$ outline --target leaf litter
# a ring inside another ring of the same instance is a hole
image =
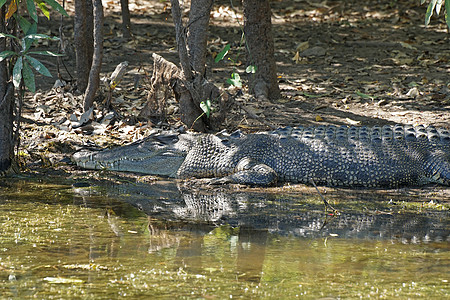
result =
[[[425,29],[423,25],[423,18],[426,8],[411,2],[374,1],[356,6],[344,1],[332,1],[317,3],[304,1],[297,2],[271,1],[273,17],[272,21],[281,94],[281,98],[266,102],[249,97],[246,79],[244,47],[237,46],[241,38],[240,27],[243,23],[242,6],[230,7],[229,2],[220,2],[212,8],[208,46],[208,79],[234,94],[244,92],[237,100],[275,126],[289,126],[318,124],[357,125],[393,124],[432,125],[448,127],[450,123],[450,84],[448,78],[450,70],[450,53],[444,20],[435,20]],[[129,143],[145,136],[155,126],[181,126],[176,99],[170,99],[167,105],[167,120],[161,123],[139,120],[137,116],[147,100],[152,63],[148,58],[155,52],[174,62],[178,61],[170,9],[164,1],[136,1],[131,4],[133,40],[125,41],[121,36],[120,7],[110,2],[105,3],[105,27],[110,29],[105,35],[105,51],[102,77],[109,79],[117,65],[125,61],[130,62],[126,73],[111,93],[112,112],[104,107],[108,84],[104,84],[92,112],[82,113],[82,95],[74,93],[71,84],[37,75],[37,93],[27,93],[23,116],[21,152],[26,159],[38,165],[46,160],[54,166],[68,158],[74,151],[87,146],[100,148]],[[229,113],[224,125],[230,131],[240,128],[246,131],[267,130],[267,126],[235,107]],[[214,62],[215,56],[228,44],[233,45],[226,54],[233,59]],[[242,87],[229,87],[227,81],[234,72],[241,78]],[[69,69],[74,70],[74,56],[69,47],[67,55],[63,58]],[[42,25],[55,35],[60,24],[43,20]],[[67,1],[67,11],[73,16],[73,1]],[[53,75],[56,69],[43,61]],[[183,5],[184,16],[188,15],[188,4]],[[300,55],[309,49],[311,55]],[[72,36],[70,30],[65,36]],[[318,116],[317,107],[321,108]]]

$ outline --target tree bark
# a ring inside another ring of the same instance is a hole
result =
[[[89,80],[84,100],[84,112],[88,111],[93,105],[94,99],[99,86],[100,80],[100,74],[102,61],[103,51],[103,8],[101,0],[93,0],[94,29],[94,51],[92,60],[92,64],[89,75]]]
[[[3,60],[0,64],[0,172],[8,170],[11,165],[14,151],[13,127],[14,113],[13,115],[14,101],[14,86],[10,81],[6,66],[6,60]],[[6,33],[5,14],[5,10],[6,4],[0,10],[0,32]],[[6,38],[0,39],[0,52],[5,51],[6,49]]]
[[[280,94],[277,77],[276,63],[274,57],[274,45],[271,27],[271,13],[269,0],[243,0],[244,22],[244,31],[247,44],[248,55],[247,58],[247,65],[252,65],[256,66],[256,72],[249,77],[250,87],[251,92],[258,98],[265,99],[275,99],[279,98]]]
[[[210,13],[214,0],[198,0],[196,1],[191,1],[189,17],[189,22],[187,29],[188,50],[191,63],[194,70],[203,76],[205,76],[206,62],[206,51],[210,14]]]
[[[92,0],[75,0],[74,38],[76,57],[77,89],[83,93],[87,87],[89,79],[89,72],[91,67],[94,47],[93,42],[93,9]]]
[[[14,101],[14,87],[11,82],[7,83],[2,80],[1,87],[2,91],[6,86],[5,92],[0,94],[0,113],[1,111],[0,120],[0,171],[6,171],[11,165],[14,154],[14,141],[13,137],[14,133],[13,127],[14,113],[13,115]]]
[[[171,0],[172,8],[172,14],[175,26],[177,43],[184,84],[186,86],[187,90],[178,95],[175,91],[176,98],[179,102],[180,107],[181,121],[189,127],[197,131],[204,132],[206,131],[206,126],[204,118],[199,118],[203,113],[200,107],[201,100],[197,92],[196,86],[194,84],[194,75],[198,75],[193,73],[191,67],[191,61],[188,56],[185,32],[182,23],[182,18],[178,0]],[[193,47],[194,50],[197,47]],[[197,1],[192,1],[191,3]]]
[[[129,6],[129,1],[127,0],[120,0],[122,16],[122,29],[123,37],[128,40],[129,39],[131,38],[131,24]]]

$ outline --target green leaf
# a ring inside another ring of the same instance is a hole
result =
[[[13,82],[14,86],[18,89],[20,86],[21,81],[22,77],[23,62],[23,58],[21,57],[19,57],[16,62],[13,69]]]
[[[17,14],[14,14],[14,16],[17,22],[24,33],[26,33],[29,29],[31,25],[31,24],[28,20]]]
[[[36,91],[35,82],[35,77],[29,65],[25,60],[23,63],[23,76],[25,87],[29,89],[31,92],[35,92]]]
[[[7,50],[9,51],[4,51],[0,53],[0,62],[7,58],[8,57],[16,54],[16,52],[12,51],[11,51]]]
[[[253,65],[249,65],[248,67],[247,65],[246,72],[247,73],[252,73],[252,74],[256,73],[257,67]]]
[[[430,22],[431,17],[433,13],[433,11],[435,7],[437,0],[431,0],[426,12],[425,21],[425,25],[427,26]]]
[[[59,39],[60,38],[56,37],[49,36],[45,34],[41,34],[33,33],[34,34],[29,34],[24,37],[25,38],[36,40],[39,39],[46,39],[54,41],[58,41]]]
[[[39,8],[42,12],[47,18],[48,19],[50,19],[50,14],[48,9],[43,1],[42,1],[38,3],[37,4]]]
[[[64,54],[60,54],[49,51],[31,51],[27,53],[32,54],[36,54],[40,55],[53,56],[55,57],[60,56],[64,56]]]
[[[208,100],[204,101],[203,100],[200,104],[200,107],[205,114],[206,114],[207,118],[209,118],[212,110],[211,106],[211,102],[209,98]]]
[[[68,16],[67,12],[64,9],[59,3],[54,0],[42,0],[45,2],[51,7],[60,13],[65,16]]]
[[[232,73],[231,76],[231,78],[227,79],[227,83],[228,83],[239,88],[242,88],[242,83],[240,77],[241,76],[237,73]]]
[[[0,33],[0,38],[4,38],[8,37],[13,38],[17,40],[19,39],[16,37],[16,36],[8,34],[2,33]]]
[[[26,35],[33,34],[35,34],[37,31],[37,23],[32,23],[30,28],[29,29],[26,33]]]
[[[27,52],[28,51],[35,40],[34,39],[30,39],[25,36],[22,40],[21,45],[22,43],[22,50],[23,52]]]
[[[26,55],[25,57],[26,59],[36,71],[43,75],[48,77],[52,77],[51,73],[49,71],[40,61],[30,56]]]
[[[36,8],[35,4],[33,0],[26,0],[26,1],[28,12],[31,18],[37,23],[38,23],[38,18],[36,10]]]
[[[223,49],[222,51],[217,54],[215,58],[215,62],[217,63],[224,58],[227,54],[231,47],[230,43],[229,45],[228,43]]]
[[[8,1],[6,0],[0,0],[0,8],[4,6],[3,5]]]
[[[45,39],[54,41],[58,41],[60,39],[57,37],[52,37],[45,34],[29,33],[31,34],[27,34],[22,40],[22,47],[24,52],[27,52],[30,48],[34,41],[41,39]],[[33,27],[29,30],[31,31],[35,31],[34,28],[36,27]]]

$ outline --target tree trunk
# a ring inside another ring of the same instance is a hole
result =
[[[100,74],[102,61],[103,51],[103,8],[101,0],[93,0],[94,29],[94,52],[92,60],[92,66],[90,70],[89,76],[89,80],[84,100],[84,112],[88,111],[93,105],[94,99],[99,86],[100,80]]]
[[[13,121],[14,117],[13,113],[14,103],[14,86],[10,81],[6,67],[6,60],[3,60],[0,64],[0,172],[5,171],[10,167],[12,160],[14,151],[13,128]],[[5,16],[5,10],[6,4],[0,10],[0,32],[6,33]],[[5,51],[6,49],[6,38],[2,38],[0,41],[0,52]]]
[[[122,29],[123,37],[128,40],[129,39],[131,38],[131,23],[130,19],[129,2],[128,0],[120,0],[122,16]]]
[[[193,65],[187,51],[187,44],[185,38],[185,32],[183,29],[181,12],[178,0],[171,0],[172,8],[172,14],[175,26],[178,51],[180,58],[180,62],[182,70],[182,79],[188,89],[178,95],[175,91],[176,98],[179,102],[180,107],[181,121],[189,127],[197,131],[204,132],[206,131],[205,119],[199,117],[203,114],[203,112],[200,107],[200,103],[202,100],[197,92],[198,88],[194,83],[194,77],[202,76],[204,74],[193,73],[191,67]],[[192,47],[190,47],[192,54],[197,55],[194,51],[200,47],[198,40],[203,40],[201,28],[195,27],[199,30],[192,36],[196,36],[196,40],[192,39],[191,43]],[[201,16],[195,16],[191,13],[190,17],[198,19],[203,16],[200,7],[192,3],[199,2],[203,3],[210,0],[199,0],[197,1],[192,1],[190,5],[194,5],[196,12],[201,14]],[[210,6],[202,8],[208,11],[208,17]],[[203,27],[203,35],[206,35],[206,31]],[[202,59],[197,56],[200,61]],[[202,68],[204,71],[204,65]]]
[[[87,88],[89,77],[89,72],[91,68],[94,47],[93,44],[93,11],[92,0],[75,0],[75,9],[74,32],[74,40],[76,56],[77,89],[83,93]]]
[[[178,0],[171,0],[172,6],[172,14],[175,26],[177,44],[180,61],[181,69],[158,55],[153,54],[154,62],[154,67],[152,79],[152,85],[147,102],[139,116],[144,118],[155,117],[163,117],[164,113],[163,107],[168,93],[163,93],[162,97],[157,94],[164,90],[162,86],[167,85],[171,87],[180,106],[181,121],[188,127],[204,133],[207,129],[217,129],[223,122],[232,103],[232,98],[227,93],[223,93],[213,84],[207,81],[205,77],[206,47],[209,17],[213,0],[203,0],[191,1],[191,7],[187,38],[182,23],[181,11]],[[208,119],[200,107],[200,103],[210,99],[214,108],[214,112]]]
[[[8,83],[3,80],[3,78],[0,78],[2,81],[0,88],[5,91],[0,93],[0,113],[1,111],[0,120],[0,171],[6,171],[11,165],[12,160],[14,151],[13,126],[14,114],[13,116],[14,100],[14,85],[10,82]]]
[[[205,75],[206,63],[206,51],[210,14],[210,13],[214,0],[198,0],[196,1],[191,1],[189,17],[189,23],[187,27],[187,36],[189,56],[193,69],[203,76]]]
[[[265,99],[275,99],[279,98],[280,94],[277,77],[276,63],[274,57],[274,46],[273,37],[271,29],[271,13],[269,0],[243,0],[244,22],[244,30],[248,52],[247,65],[252,65],[256,66],[256,72],[249,77],[250,87],[251,92],[258,98]]]

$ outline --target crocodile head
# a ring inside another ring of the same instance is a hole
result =
[[[175,177],[178,169],[183,162],[192,143],[193,134],[182,134],[171,132],[155,132],[143,140],[121,147],[99,151],[87,151],[83,150],[76,153],[72,156],[72,160],[80,167],[88,169],[122,171],[134,172],[139,173]]]

